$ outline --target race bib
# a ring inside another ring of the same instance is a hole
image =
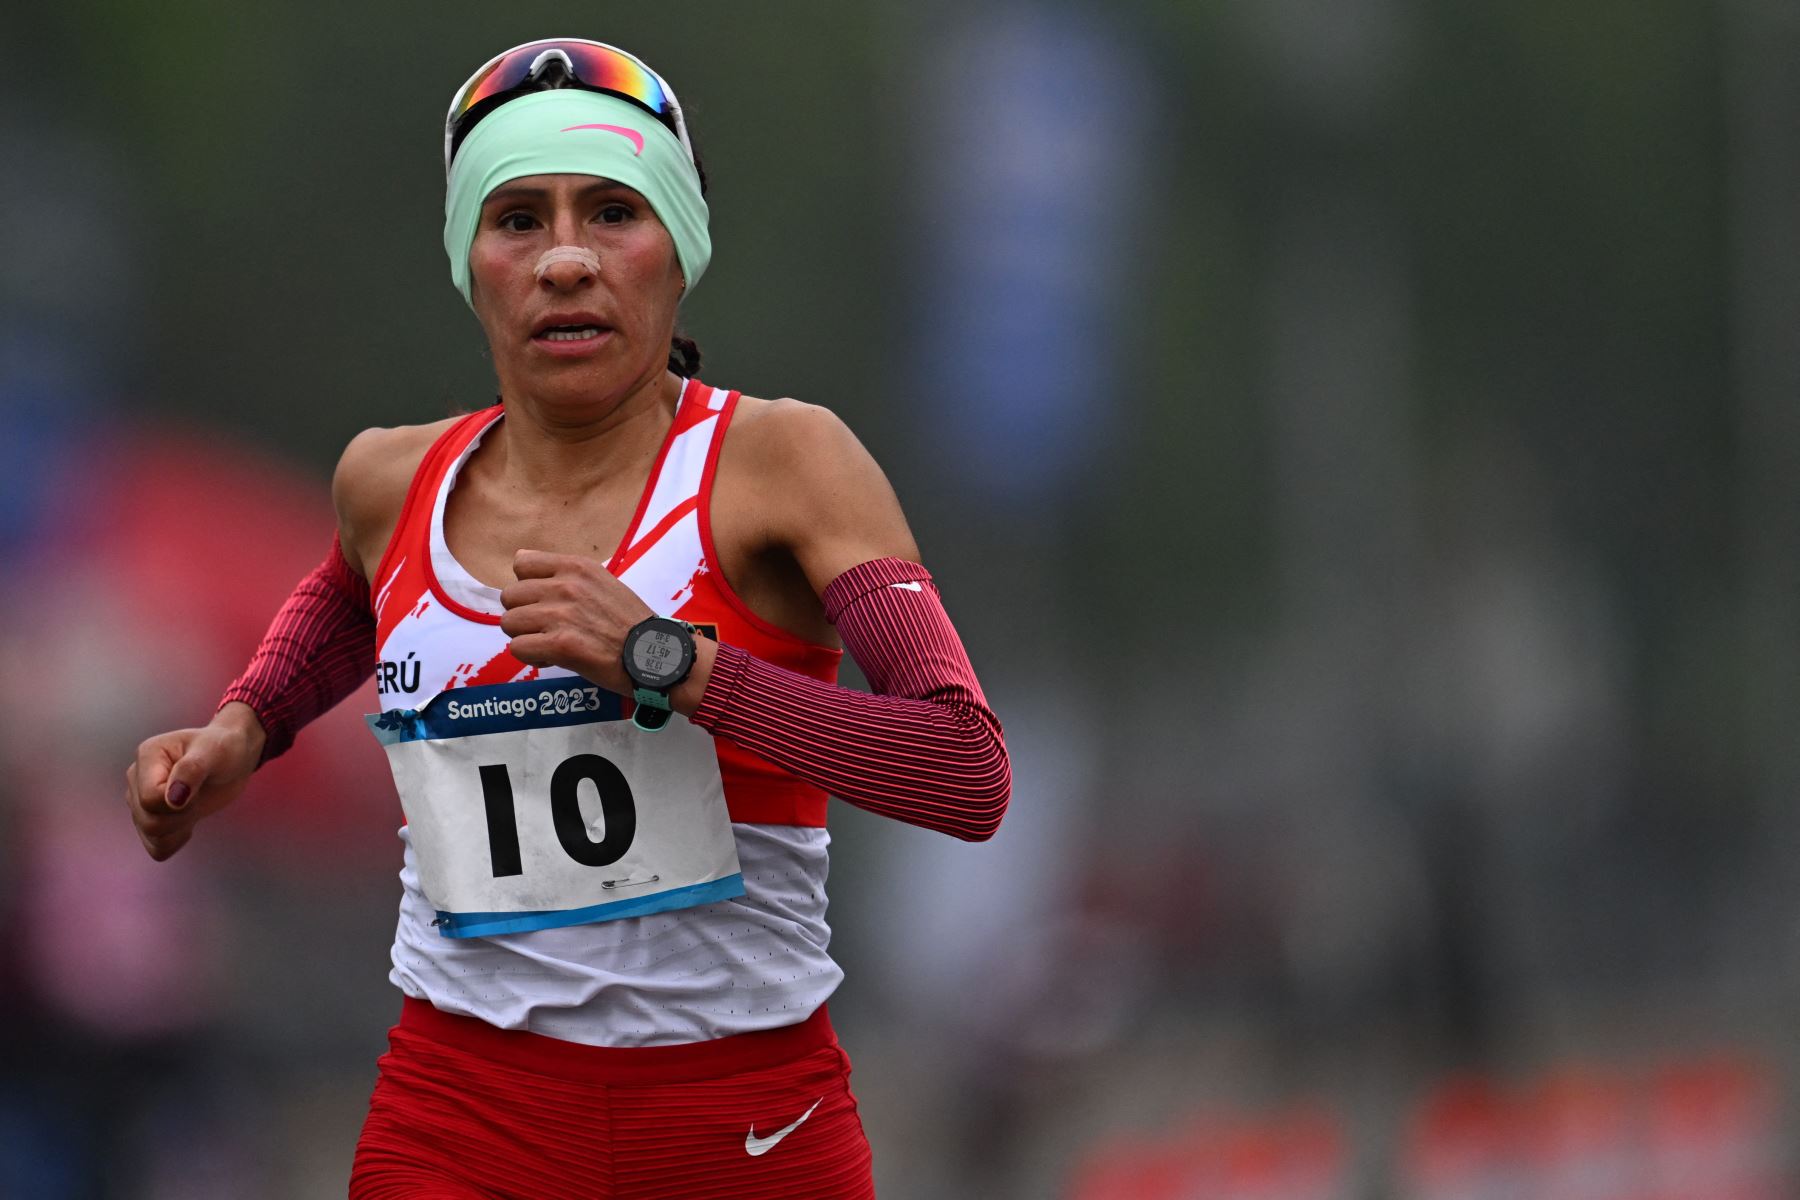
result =
[[[409,826],[422,892],[437,911],[439,932],[448,937],[480,936],[603,921],[693,906],[739,896],[744,890],[712,738],[677,713],[659,732],[645,732],[623,717],[621,697],[573,677],[446,690],[417,712],[394,710],[364,718],[386,751]]]

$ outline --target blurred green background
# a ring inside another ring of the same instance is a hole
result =
[[[509,44],[564,32],[622,44],[659,69],[684,98],[710,178],[715,262],[683,312],[709,382],[836,409],[888,469],[1003,722],[1018,773],[1011,815],[993,843],[968,847],[834,805],[833,948],[850,977],[833,1001],[886,1197],[1771,1196],[1792,1194],[1800,763],[1800,6],[1790,0],[1189,2],[593,6],[135,4],[86,2],[11,10],[0,30],[0,671],[0,1197],[307,1197],[339,1194],[397,993],[385,982],[399,861],[391,787],[348,702],[169,864],[144,859],[119,800],[118,776],[140,737],[205,718],[291,584],[330,544],[329,469],[362,427],[423,422],[492,398],[484,343],[443,262],[441,116],[458,81]]]

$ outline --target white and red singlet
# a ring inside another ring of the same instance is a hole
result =
[[[394,535],[372,581],[382,715],[371,724],[410,730],[447,758],[407,760],[390,745],[398,785],[415,818],[400,831],[406,854],[391,977],[404,993],[446,1012],[594,1046],[667,1046],[792,1025],[818,1010],[843,977],[828,953],[826,792],[676,715],[663,731],[647,734],[625,719],[630,705],[561,669],[528,667],[510,654],[498,589],[479,583],[453,557],[444,537],[444,513],[459,470],[505,412],[499,404],[457,420],[429,449],[412,480]],[[606,567],[657,613],[690,622],[758,659],[826,683],[835,681],[841,651],[804,641],[756,616],[726,582],[712,539],[709,512],[714,473],[739,395],[689,379],[634,515]],[[633,819],[644,859],[617,856],[621,811]],[[629,808],[596,813],[596,798],[627,796]],[[678,807],[687,825],[660,832],[656,821]],[[717,858],[718,838],[735,854],[735,871]],[[594,868],[568,856],[591,853],[610,864]],[[503,894],[505,913],[488,912],[485,897]],[[446,893],[471,898],[446,912]],[[679,860],[687,876],[658,867]]]

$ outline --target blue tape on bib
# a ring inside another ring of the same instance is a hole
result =
[[[613,901],[571,910],[509,913],[438,913],[436,923],[442,936],[460,938],[522,932],[638,916],[735,898],[745,893],[741,872],[726,877],[641,898]]]
[[[415,741],[466,737],[528,729],[624,720],[622,697],[574,676],[448,690],[435,696],[421,711],[395,709],[364,717],[372,732],[383,746]]]

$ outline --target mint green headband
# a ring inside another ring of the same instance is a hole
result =
[[[457,150],[447,184],[444,241],[455,286],[470,301],[469,253],[478,226],[482,201],[497,187],[513,179],[540,174],[580,174],[606,178],[632,187],[644,196],[673,239],[689,294],[710,262],[711,248],[707,208],[695,169],[672,131],[640,107],[614,96],[571,88],[538,91],[507,101],[477,123]]]

